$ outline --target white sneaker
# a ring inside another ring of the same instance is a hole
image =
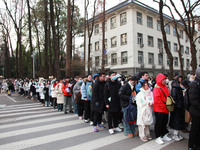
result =
[[[164,144],[164,143],[161,137],[159,137],[154,141],[160,145]]]
[[[179,135],[175,135],[171,137],[173,138],[171,139],[174,139],[176,141],[180,141],[181,139],[177,136]]]
[[[89,119],[85,119],[84,122],[87,123],[89,122]]]
[[[91,122],[90,120],[90,126],[94,125],[93,124],[92,120]]]
[[[113,129],[109,129],[109,133],[112,134],[114,134],[114,130]]]
[[[183,140],[183,137],[180,135],[178,135],[179,139],[182,140]]]
[[[121,132],[123,132],[121,131],[123,130],[118,127],[114,128],[114,131]]]
[[[163,136],[162,140],[167,141],[171,141],[173,139],[169,138],[166,134],[165,136]]]

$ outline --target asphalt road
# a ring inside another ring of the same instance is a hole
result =
[[[108,134],[108,129],[102,129],[98,132],[94,133],[91,126],[88,124],[83,122],[83,120],[79,120],[77,116],[73,114],[65,114],[49,107],[42,106],[39,102],[30,100],[13,93],[11,97],[9,97],[5,94],[0,94],[0,150],[16,150],[20,149],[35,150],[68,150],[94,150],[92,149],[101,150],[174,150],[172,149],[181,150],[187,150],[188,134],[182,133],[182,136],[186,138],[180,142],[170,141],[172,142],[167,142],[163,145],[156,144],[154,139],[151,141],[145,143],[140,140],[139,137],[129,138],[124,136],[123,132],[112,135]],[[155,137],[153,131],[152,132],[153,137]]]

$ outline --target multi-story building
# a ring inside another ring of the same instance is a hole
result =
[[[115,71],[119,73],[132,75],[140,71],[148,71],[150,75],[155,75],[159,73],[168,73],[169,67],[169,59],[168,59],[164,49],[162,38],[161,28],[158,11],[142,3],[135,0],[128,0],[110,9],[105,12],[106,16],[105,29],[105,69]],[[94,31],[92,36],[90,45],[91,49],[91,58],[92,64],[91,69],[94,73],[101,69],[102,47],[102,19],[97,17],[96,16],[94,27]],[[174,72],[179,72],[180,68],[180,64],[178,56],[178,44],[175,29],[172,22],[172,18],[164,14],[165,28],[167,35],[168,44],[172,54],[174,58]],[[180,36],[181,45],[182,57],[184,68],[185,73],[189,73],[191,69],[190,64],[191,58],[189,41],[188,38],[183,30],[183,26],[179,23],[178,29]],[[88,58],[88,46],[86,46],[86,65]],[[88,35],[86,35],[86,45],[88,45]]]

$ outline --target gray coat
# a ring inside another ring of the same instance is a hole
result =
[[[76,96],[79,92],[80,92],[82,84],[82,83],[77,82],[74,87],[73,90],[74,100]]]

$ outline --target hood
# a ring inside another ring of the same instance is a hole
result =
[[[159,85],[163,85],[161,84],[163,80],[164,79],[166,78],[166,76],[162,74],[158,74],[156,78],[156,83]]]

